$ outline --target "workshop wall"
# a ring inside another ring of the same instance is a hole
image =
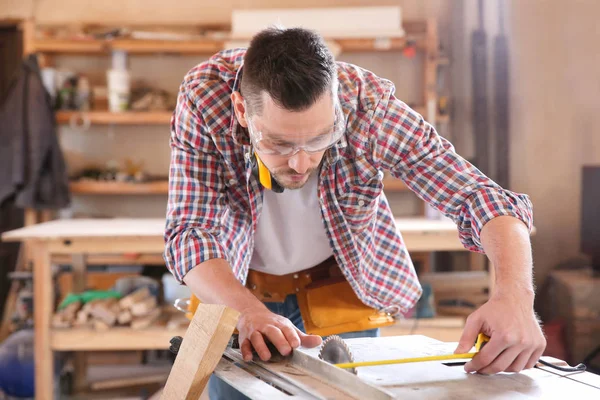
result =
[[[510,104],[512,144],[511,177],[515,189],[529,192],[534,204],[534,216],[538,234],[533,238],[536,273],[540,283],[550,269],[558,263],[579,255],[581,200],[581,167],[586,164],[600,164],[600,115],[597,110],[600,93],[600,53],[597,46],[600,41],[597,17],[600,13],[600,2],[593,0],[569,1],[551,0],[531,2],[512,0],[510,4],[509,23],[511,58]]]
[[[507,0],[507,7],[511,70],[510,74],[512,155],[511,164],[512,189],[530,194],[534,203],[537,234],[533,239],[538,284],[554,265],[579,254],[580,168],[584,163],[600,163],[600,136],[597,131],[600,117],[596,110],[599,87],[600,56],[597,50],[600,32],[596,27],[596,17],[600,12],[600,2],[592,0],[566,2],[559,0],[529,1]],[[278,7],[401,4],[404,18],[421,18],[434,15],[440,22],[440,38],[451,44],[453,70],[462,72],[453,74],[453,141],[460,153],[468,157],[472,156],[470,84],[470,32],[476,24],[476,0],[456,0],[454,10],[450,1],[332,0],[306,0],[302,2],[269,0],[221,1],[218,8],[206,0],[179,0],[176,7],[161,0],[114,0],[101,2],[82,0],[0,0],[0,17],[35,17],[41,23],[116,22],[141,23],[228,23],[231,8],[240,7]],[[166,171],[168,163],[167,131],[159,126],[146,127],[112,127],[93,127],[94,133],[84,135],[65,128],[61,134],[74,166],[92,158],[100,159],[110,148],[114,156],[133,155],[145,160],[150,172]],[[134,75],[143,76],[170,90],[176,87],[187,70],[201,60],[191,57],[136,57],[131,61]],[[347,58],[393,80],[399,85],[399,96],[409,101],[419,96],[418,86],[419,72],[415,73],[415,82],[400,78],[411,65],[390,59],[379,63],[379,55],[359,54]],[[82,209],[146,216],[163,215],[165,198],[134,197],[129,202],[85,198]],[[491,28],[487,38],[493,37],[496,21],[494,2],[486,1],[486,25]],[[100,67],[109,60],[92,59],[70,60],[80,67]],[[405,203],[406,210],[411,210],[411,203]]]

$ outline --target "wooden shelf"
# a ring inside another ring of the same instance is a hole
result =
[[[51,332],[51,348],[56,351],[94,351],[139,350],[168,349],[170,345],[170,339],[175,336],[185,336],[185,329],[179,329],[169,330],[164,326],[157,326],[144,329],[140,329],[136,330],[125,327],[115,327],[104,331],[100,331],[89,328],[79,328],[53,329]]]
[[[34,47],[37,52],[48,54],[75,54],[104,55],[113,50],[124,50],[131,54],[161,54],[211,55],[225,49],[226,41],[220,40],[208,39],[189,41],[171,41],[131,39],[101,40],[77,40],[49,39],[39,39],[34,42]],[[383,51],[395,51],[402,50],[407,44],[406,38],[345,38],[343,39],[329,39],[339,45],[342,52]],[[421,41],[416,41],[417,49],[423,49],[424,45]]]
[[[138,183],[101,181],[83,180],[81,181],[71,181],[70,186],[71,192],[75,194],[86,194],[91,195],[95,194],[104,195],[128,195],[145,194],[168,194],[168,181],[164,180]]]
[[[49,39],[38,39],[33,42],[34,51],[37,52],[51,54],[51,53],[78,54],[95,54],[93,53],[102,54],[107,53],[108,49],[105,41],[91,40],[72,40],[47,38]]]
[[[214,54],[224,48],[224,42],[220,40],[207,39],[190,41],[152,40],[123,39],[107,40],[72,40],[62,39],[47,38],[35,40],[33,45],[36,52],[51,54],[91,54],[104,55],[109,53],[113,50],[123,50],[133,54],[152,54],[156,53],[175,54]]]
[[[227,41],[220,39],[213,39],[209,38],[203,39],[181,41],[169,40],[116,39],[112,40],[77,39],[71,40],[65,39],[45,38],[34,40],[33,47],[36,52],[47,54],[75,54],[104,55],[108,54],[113,50],[122,50],[132,54],[161,54],[211,55],[225,49]],[[407,44],[407,37],[383,37],[379,38],[333,38],[327,39],[340,46],[342,52],[381,51],[395,51],[402,50]],[[413,40],[418,50],[422,50],[426,47],[424,40],[420,39]]]
[[[172,116],[172,111],[162,111],[140,112],[129,111],[116,113],[107,111],[91,111],[87,112],[73,111],[56,111],[56,120],[58,124],[70,124],[72,120],[78,126],[83,125],[88,119],[90,124],[111,124],[134,125],[142,125],[169,124]]]

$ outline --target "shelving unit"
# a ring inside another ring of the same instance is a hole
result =
[[[147,40],[122,38],[106,40],[102,39],[77,39],[71,40],[47,37],[36,38],[34,21],[29,21],[24,25],[25,51],[29,53],[36,52],[49,60],[56,55],[84,55],[109,56],[112,50],[122,50],[134,55],[168,54],[173,55],[211,55],[223,49],[234,45],[244,39],[236,38],[232,41],[227,31],[216,32],[194,40]],[[437,66],[449,63],[448,58],[438,56],[438,44],[437,25],[434,19],[414,21],[403,21],[406,37],[326,38],[330,42],[335,43],[343,53],[360,52],[398,52],[410,45],[423,54],[423,94],[424,104],[413,106],[414,110],[423,115],[426,120],[435,124],[449,121],[449,115],[438,115],[437,110],[436,83]],[[135,112],[131,111],[118,113],[95,110],[91,111],[59,111],[55,114],[58,125],[166,125],[171,122],[172,111]],[[72,193],[79,195],[97,194],[114,195],[147,195],[168,194],[168,182],[156,182],[145,184],[126,184],[99,182],[77,182],[71,184]],[[404,191],[408,190],[402,182],[392,177],[387,177],[384,181],[385,189],[389,192]]]

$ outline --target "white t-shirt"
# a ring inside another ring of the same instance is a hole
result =
[[[270,190],[264,190],[262,211],[256,228],[254,251],[249,268],[274,275],[283,275],[307,269],[317,265],[331,256],[332,252],[322,219],[317,191],[318,173],[313,173],[307,182],[302,188],[294,190],[286,190],[282,193],[276,193]]]

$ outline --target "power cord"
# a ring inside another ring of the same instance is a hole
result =
[[[556,369],[563,372],[582,372],[586,371],[586,365],[582,363],[581,363],[574,367],[566,367],[558,366],[544,360],[540,359],[537,361],[545,366]]]

